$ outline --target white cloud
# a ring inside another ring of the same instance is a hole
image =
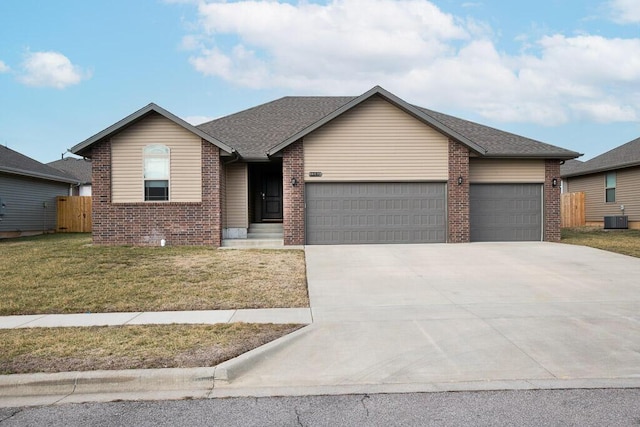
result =
[[[6,73],[10,71],[10,67],[1,60],[0,61],[0,73]]]
[[[42,87],[53,87],[58,89],[62,89],[71,85],[77,84],[81,81],[90,77],[90,73],[73,64],[66,56],[61,53],[50,51],[44,52],[29,52],[25,55],[25,59],[22,64],[23,72],[19,78],[21,82],[29,86]]]
[[[216,117],[206,116],[201,116],[197,115],[199,116],[188,116],[183,118],[183,121],[184,120],[190,124],[195,126],[212,120]]]
[[[599,36],[583,35],[570,37],[554,34],[527,41],[522,54],[507,54],[496,47],[492,29],[487,24],[459,18],[443,12],[429,0],[333,0],[326,4],[316,4],[306,1],[285,3],[274,1],[203,2],[199,4],[199,32],[186,36],[183,45],[192,49],[191,65],[200,73],[250,88],[284,88],[293,93],[357,94],[379,84],[411,102],[433,108],[470,109],[493,120],[528,122],[552,125],[578,120],[595,120],[605,122],[637,120],[640,114],[640,59],[628,53],[640,51],[640,39],[609,39]]]
[[[623,24],[640,23],[640,2],[637,0],[611,0],[608,4],[611,9],[611,16],[614,21]]]

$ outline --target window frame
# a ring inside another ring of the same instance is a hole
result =
[[[616,203],[617,176],[616,172],[607,172],[604,176],[605,183],[604,187],[605,187],[604,197],[605,199],[605,203]],[[610,177],[614,178],[613,179],[613,184],[614,185],[610,186]],[[609,195],[612,194],[612,200],[608,200],[610,199]]]
[[[163,144],[150,144],[143,147],[142,163],[143,173],[142,192],[144,202],[149,202],[153,203],[162,202],[168,202],[171,200],[170,187],[170,170],[171,164],[170,160],[171,148]],[[163,160],[164,162],[161,169],[165,169],[159,175],[157,171],[151,171],[150,160]],[[151,188],[164,188],[165,197],[157,199],[151,197],[148,191]],[[152,182],[162,182],[166,182],[166,186],[161,187],[148,185]]]

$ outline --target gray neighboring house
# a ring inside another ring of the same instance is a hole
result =
[[[56,230],[56,197],[69,195],[70,187],[79,183],[77,179],[59,170],[30,158],[6,147],[0,145],[0,238],[39,234]]]
[[[564,192],[585,192],[585,213],[587,225],[598,226],[605,226],[605,217],[627,217],[623,221],[631,228],[640,228],[640,138],[638,138],[582,163],[567,163],[561,167],[561,174],[564,188]],[[620,228],[615,223],[614,226],[609,228]]]
[[[46,164],[62,171],[78,180],[78,185],[73,186],[69,195],[74,196],[91,196],[91,182],[92,178],[91,161],[87,159],[67,157]]]

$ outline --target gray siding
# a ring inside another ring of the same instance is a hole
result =
[[[43,180],[0,173],[0,198],[6,206],[3,216],[0,216],[0,232],[22,232],[55,230],[57,217],[56,196],[65,196],[69,194],[69,184]]]

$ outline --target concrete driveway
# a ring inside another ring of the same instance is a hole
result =
[[[251,358],[243,373],[223,387],[264,389],[266,394],[277,392],[273,388],[301,393],[315,386],[315,392],[449,390],[466,389],[640,386],[640,259],[579,246],[538,242],[534,243],[499,243],[400,245],[316,246],[306,247],[309,289],[314,324]]]

